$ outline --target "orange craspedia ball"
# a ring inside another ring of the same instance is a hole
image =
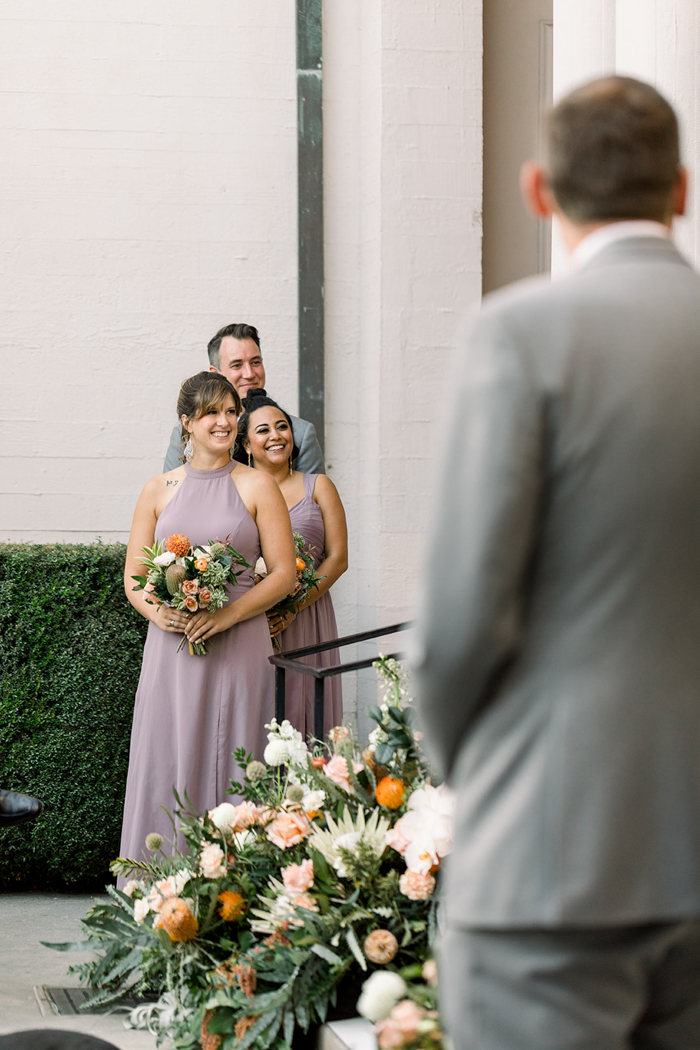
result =
[[[160,912],[162,923],[172,942],[184,942],[193,939],[198,931],[198,922],[186,901],[180,898],[174,897],[165,902]]]
[[[183,534],[173,534],[166,540],[166,550],[180,557],[184,556],[189,552],[191,544],[189,538]]]
[[[396,809],[400,807],[403,800],[405,788],[404,782],[398,778],[390,776],[386,776],[377,783],[376,794],[377,803],[389,809]]]
[[[302,571],[307,567],[305,561],[300,558],[296,558],[296,566],[297,570]]]
[[[245,903],[243,898],[239,892],[228,890],[219,894],[218,899],[221,905],[219,912],[223,920],[231,922],[237,920],[243,913],[245,909]]]

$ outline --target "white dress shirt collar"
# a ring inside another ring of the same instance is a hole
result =
[[[596,255],[601,251],[617,241],[633,238],[645,238],[652,237],[669,239],[671,234],[669,227],[660,222],[649,220],[625,220],[607,224],[595,230],[584,238],[577,246],[571,255],[569,262],[571,271],[579,271]]]

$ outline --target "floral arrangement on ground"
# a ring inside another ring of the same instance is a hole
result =
[[[420,747],[401,665],[384,657],[376,663],[382,687],[382,702],[368,712],[377,724],[364,753],[346,726],[332,730],[326,743],[306,744],[288,722],[271,722],[263,763],[239,750],[235,755],[245,775],[230,787],[239,804],[224,802],[204,815],[193,813],[176,797],[176,816],[185,848],[168,854],[160,835],[147,836],[148,861],[122,857],[112,864],[112,873],[130,878],[123,891],[108,886],[109,900],[94,906],[82,923],[87,937],[78,943],[51,946],[63,950],[93,950],[95,961],[72,968],[93,991],[89,1006],[113,1003],[134,992],[155,999],[133,1010],[128,1021],[185,1050],[202,1046],[204,1050],[291,1049],[295,1038],[334,1015],[352,1016],[358,1009],[376,1023],[380,1047],[439,1048],[441,1041],[434,1000],[435,968],[430,951],[436,924],[436,873],[451,847],[453,799],[447,788],[433,785]]]

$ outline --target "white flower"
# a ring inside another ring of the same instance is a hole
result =
[[[384,970],[377,970],[363,983],[362,991],[356,1007],[359,1014],[374,1023],[388,1016],[392,1009],[405,995],[407,988],[403,979],[395,972]]]
[[[264,751],[264,761],[270,766],[278,766],[286,763],[289,759],[289,748],[287,742],[279,739],[270,734],[271,739]]]
[[[122,891],[126,896],[131,897],[136,890],[142,890],[143,888],[142,883],[137,880],[133,879],[128,881]]]
[[[337,854],[335,859],[333,865],[341,878],[349,877],[350,872],[345,865],[340,849],[343,849],[356,856],[358,855],[358,845],[362,838],[361,832],[351,832],[340,836],[335,841],[335,847]]]
[[[451,852],[454,811],[454,794],[443,784],[437,789],[429,784],[411,793],[407,805],[407,811],[394,827],[408,843],[404,855],[408,869],[426,875],[433,866],[439,864],[441,859]]]
[[[167,567],[175,561],[177,556],[172,552],[166,551],[153,559],[154,564],[163,567]]]
[[[209,811],[208,815],[218,830],[224,833],[229,832],[232,826],[236,821],[237,817],[236,808],[232,803],[223,803]]]
[[[147,915],[151,909],[149,902],[146,898],[140,898],[135,901],[134,906],[134,919],[137,924],[142,925]]]
[[[207,844],[199,855],[199,864],[201,873],[204,877],[214,879],[222,877],[226,874],[225,857],[224,853],[220,846],[216,844]]]
[[[326,793],[322,790],[313,790],[306,793],[302,800],[302,805],[305,812],[308,813],[320,811],[326,798]]]

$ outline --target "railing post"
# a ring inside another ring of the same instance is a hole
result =
[[[317,740],[324,741],[324,729],[323,725],[324,719],[324,688],[325,682],[323,678],[315,678],[314,683],[314,735]]]
[[[278,724],[281,724],[285,717],[286,668],[275,666],[275,717]]]

